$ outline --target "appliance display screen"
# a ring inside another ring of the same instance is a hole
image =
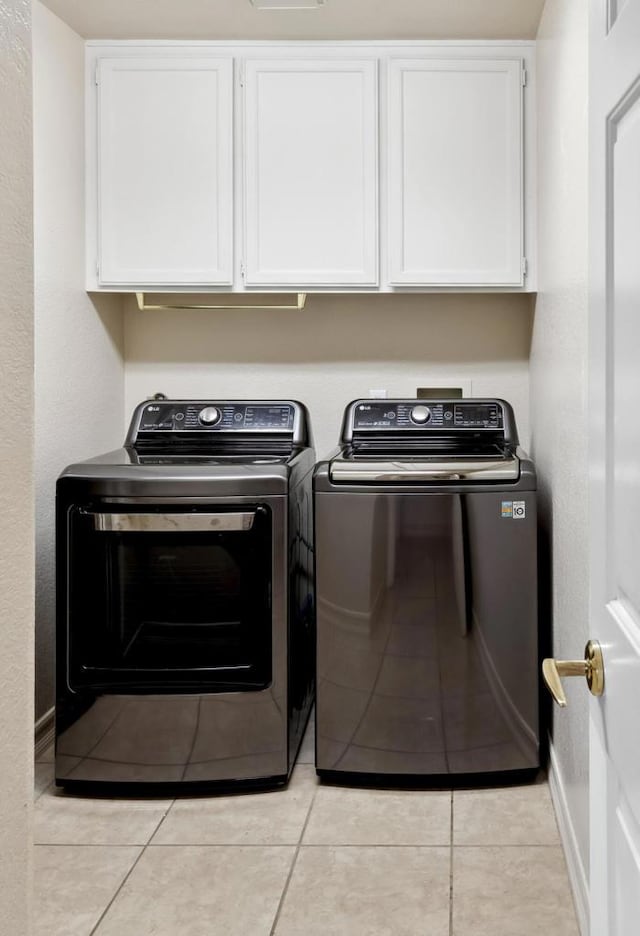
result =
[[[468,405],[456,405],[454,412],[454,421],[456,425],[498,428],[502,425],[498,410],[495,404],[490,404]]]

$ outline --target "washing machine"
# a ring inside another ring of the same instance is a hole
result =
[[[513,409],[504,399],[358,399],[346,408],[338,448],[315,468],[314,479],[317,639],[316,772],[330,781],[451,783],[455,779],[527,779],[535,776],[540,764],[536,479],[534,463],[520,447]]]
[[[295,401],[170,400],[162,398],[145,401],[135,409],[123,448],[66,468],[57,482],[57,626],[55,779],[64,789],[97,792],[183,792],[238,786],[277,786],[288,781],[313,700],[315,635],[314,631],[311,476],[315,459],[306,409]]]

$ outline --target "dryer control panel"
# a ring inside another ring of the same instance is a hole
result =
[[[308,437],[307,413],[303,405],[295,401],[238,401],[153,399],[140,404],[134,412],[125,443],[128,447],[155,440],[158,444],[200,439],[204,444],[207,439],[249,437],[264,439],[275,438],[288,440],[294,444],[306,444]]]
[[[199,431],[211,429],[234,431],[250,429],[252,431],[292,430],[294,419],[294,407],[288,403],[278,405],[200,401],[186,401],[181,403],[160,401],[148,403],[142,410],[137,431],[147,432],[178,431]]]

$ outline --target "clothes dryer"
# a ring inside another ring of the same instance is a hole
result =
[[[313,701],[314,633],[311,477],[314,459],[307,411],[294,401],[150,400],[136,407],[124,447],[65,469],[57,483],[57,680],[55,778],[66,789],[183,790],[242,784],[272,786],[287,782]]]

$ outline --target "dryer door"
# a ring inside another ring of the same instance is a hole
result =
[[[215,691],[265,688],[272,680],[272,518],[270,508],[263,504],[218,507],[210,505],[182,507],[177,503],[146,506],[95,503],[71,508],[68,518],[69,537],[67,634],[68,640],[68,684],[73,689],[115,690],[152,688],[163,692],[199,688]]]

